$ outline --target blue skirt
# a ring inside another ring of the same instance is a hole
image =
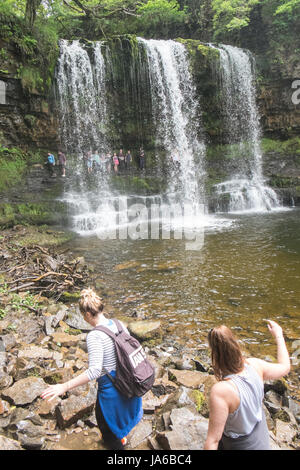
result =
[[[141,397],[126,398],[116,389],[108,376],[104,375],[98,379],[98,398],[101,409],[106,422],[113,433],[119,440],[126,436],[136,426],[143,416],[142,399]],[[110,374],[115,377],[116,372],[112,371]]]

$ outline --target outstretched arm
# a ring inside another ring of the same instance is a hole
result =
[[[290,370],[290,360],[288,351],[285,342],[283,334],[282,329],[275,321],[268,320],[268,327],[277,344],[277,363],[270,363],[266,361],[258,359],[254,359],[256,363],[262,372],[263,380],[272,380],[280,378],[288,374]]]
[[[51,385],[40,395],[44,399],[48,399],[49,402],[53,400],[55,398],[63,394],[72,389],[80,386],[86,384],[90,380],[85,371],[83,373],[67,382],[66,382],[62,384]]]

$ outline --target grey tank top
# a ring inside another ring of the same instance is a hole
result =
[[[263,381],[254,367],[248,364],[245,364],[244,375],[235,374],[226,376],[226,379],[230,379],[234,383],[237,388],[239,393],[240,403],[239,407],[232,413],[230,413],[227,419],[224,430],[224,435],[228,437],[235,438],[242,436],[249,435],[253,430],[256,424],[262,421],[262,403],[264,395],[264,388]]]

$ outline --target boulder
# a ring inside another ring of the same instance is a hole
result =
[[[208,420],[192,412],[189,408],[184,407],[182,408],[173,409],[170,415],[171,429],[170,431],[161,432],[157,434],[156,439],[161,447],[165,450],[202,450],[206,439],[208,428]]]
[[[18,441],[8,438],[4,436],[0,436],[0,449],[1,451],[10,450],[23,450],[21,445]]]
[[[32,376],[18,381],[11,387],[2,392],[2,397],[10,403],[14,405],[20,406],[30,404],[46,389],[46,385],[43,379]]]
[[[169,379],[173,381],[178,384],[188,388],[197,389],[201,388],[201,386],[204,386],[205,395],[208,396],[213,385],[217,382],[214,376],[204,373],[196,371],[169,369]]]
[[[55,343],[60,345],[64,347],[70,347],[77,346],[79,342],[83,340],[84,336],[85,335],[72,335],[62,332],[57,332],[51,335],[53,340],[52,341]]]
[[[61,403],[57,406],[56,411],[56,415],[58,426],[62,429],[64,429],[75,423],[86,415],[92,412],[94,408],[96,400],[96,389],[91,387],[86,395],[73,395],[66,399],[61,401]]]
[[[19,353],[18,354],[18,359],[22,359],[21,358],[30,360],[47,359],[52,359],[53,357],[53,352],[48,349],[44,348],[35,345],[31,345],[26,347],[24,348],[26,349],[20,349]]]
[[[155,413],[155,409],[156,410],[162,406],[167,400],[169,396],[170,395],[163,395],[160,397],[155,396],[151,390],[149,390],[143,397],[143,409],[145,413]]]
[[[137,447],[151,435],[153,431],[152,427],[152,423],[148,420],[142,419],[132,430],[129,434],[128,437],[128,447],[129,447],[133,449]]]
[[[26,319],[22,318],[22,320],[18,322],[17,328],[18,338],[23,342],[28,344],[35,343],[43,333],[43,323],[42,319]]]
[[[159,321],[153,321],[142,320],[138,321],[132,322],[128,324],[128,331],[139,340],[143,341],[153,339],[160,338],[162,337],[161,322]]]
[[[86,322],[83,317],[78,307],[74,308],[76,309],[70,309],[67,316],[64,321],[65,321],[67,325],[75,329],[79,329],[79,330],[88,332],[89,331],[93,329],[93,326]]]

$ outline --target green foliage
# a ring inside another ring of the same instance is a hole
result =
[[[300,137],[295,137],[290,139],[282,141],[264,138],[261,143],[263,152],[268,153],[272,152],[279,153],[287,155],[300,155]]]
[[[186,9],[181,10],[177,0],[148,0],[147,3],[140,3],[137,9],[137,13],[141,16],[138,23],[139,28],[144,32],[146,36],[154,37],[160,34],[164,36],[172,35],[178,33],[187,18]]]
[[[259,3],[259,0],[212,0],[212,8],[214,13],[213,22],[215,38],[221,35],[226,35],[226,33],[234,31],[238,31],[244,27],[248,26],[250,19],[250,14],[252,9],[255,5]]]
[[[26,167],[25,154],[21,150],[17,148],[13,148],[9,149],[4,147],[0,147],[0,192],[6,189],[13,184],[17,184],[21,179],[24,171]]]

